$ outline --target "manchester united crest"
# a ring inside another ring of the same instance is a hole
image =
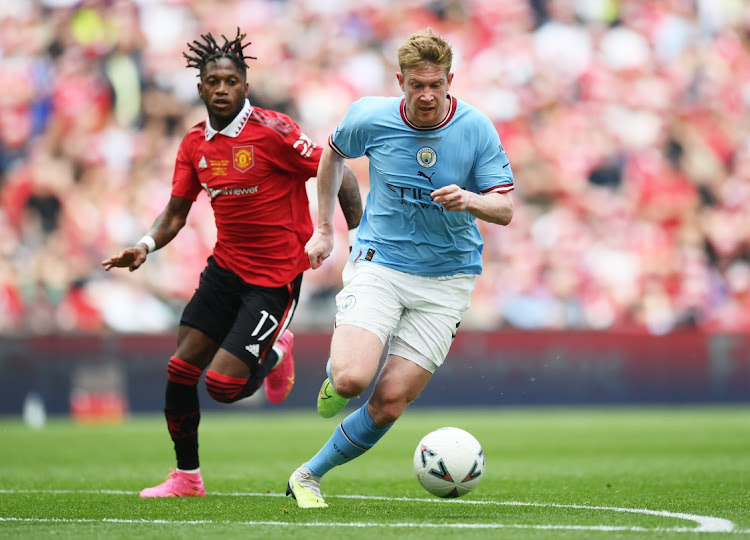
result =
[[[233,167],[241,172],[245,172],[254,166],[254,149],[252,145],[247,146],[233,147]]]

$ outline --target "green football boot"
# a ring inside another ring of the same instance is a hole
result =
[[[321,417],[326,418],[330,418],[336,415],[345,408],[349,400],[338,395],[333,388],[333,386],[329,378],[326,378],[321,387],[317,401],[317,409]]]
[[[291,476],[287,485],[286,496],[290,496],[297,501],[298,507],[303,508],[324,508],[329,506],[322,497],[320,490],[320,477],[313,475],[307,467],[300,467]]]

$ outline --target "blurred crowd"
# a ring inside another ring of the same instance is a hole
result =
[[[453,95],[480,108],[495,122],[516,177],[514,221],[507,228],[483,224],[485,270],[461,327],[479,329],[585,329],[639,331],[660,334],[687,328],[723,332],[750,331],[750,4],[741,0],[215,0],[16,0],[0,4],[0,335],[163,331],[174,329],[215,241],[214,218],[204,195],[195,203],[187,225],[170,245],[152,255],[142,269],[104,271],[99,263],[142,237],[169,198],[176,149],[188,128],[206,117],[197,93],[197,71],[185,67],[186,43],[207,32],[232,38],[238,26],[249,35],[251,103],[290,114],[311,138],[322,145],[351,102],[364,95],[398,95],[396,49],[410,33],[429,26],[449,39],[455,49]],[[329,330],[347,246],[345,221],[339,216],[339,237],[334,254],[320,270],[306,272],[296,327]],[[352,161],[365,195],[368,188],[367,161]],[[314,214],[315,182],[308,183]]]

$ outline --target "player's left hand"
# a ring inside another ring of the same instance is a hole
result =
[[[463,211],[468,209],[471,194],[454,183],[438,189],[434,191],[430,194],[433,201],[442,205],[447,211]]]

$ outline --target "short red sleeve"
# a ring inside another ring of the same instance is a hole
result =
[[[193,150],[196,146],[195,138],[200,135],[195,133],[191,130],[181,143],[178,152],[175,165],[172,183],[172,195],[188,199],[195,201],[202,190],[198,175],[191,158]]]

